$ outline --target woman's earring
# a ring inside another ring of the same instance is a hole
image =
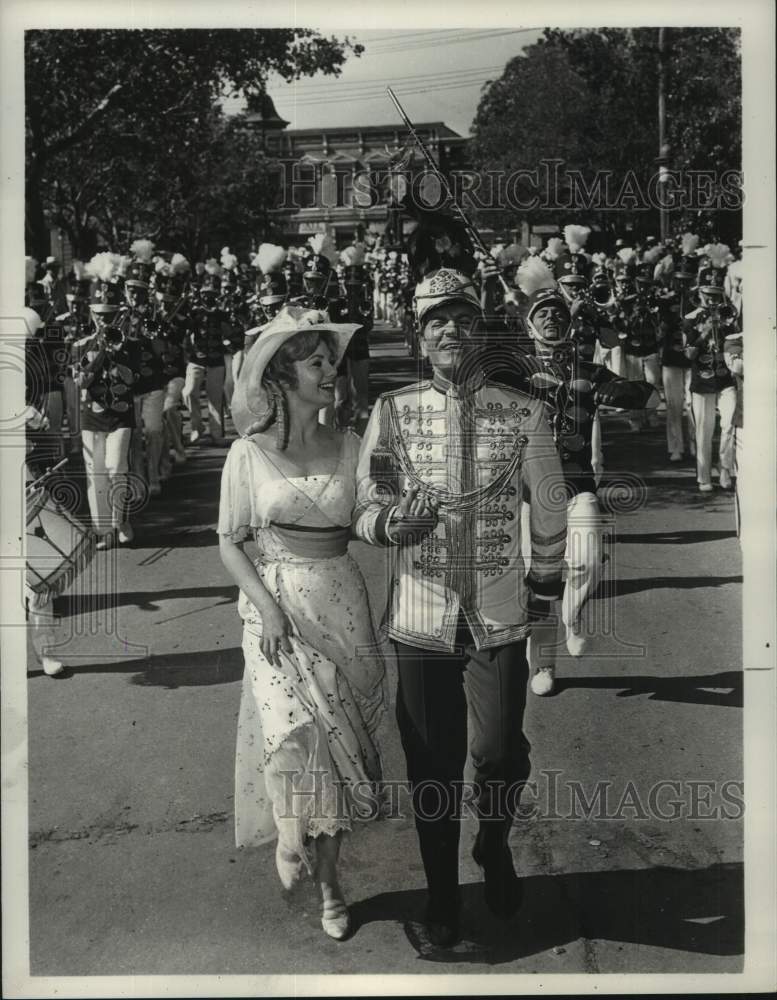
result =
[[[285,394],[281,388],[277,387],[274,391],[275,395],[276,442],[277,450],[285,450],[288,444],[289,427],[288,426],[288,414]]]

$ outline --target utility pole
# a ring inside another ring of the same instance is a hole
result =
[[[662,242],[668,237],[669,229],[668,209],[666,205],[667,195],[666,187],[668,180],[668,165],[670,150],[666,140],[666,113],[665,100],[666,78],[666,59],[665,28],[661,26],[658,30],[658,113],[659,155],[657,159],[659,170],[659,184],[658,188],[660,201],[659,209],[660,217],[660,237]]]

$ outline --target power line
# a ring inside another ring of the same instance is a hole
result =
[[[452,44],[460,42],[473,42],[495,38],[505,37],[510,35],[537,31],[536,27],[527,29],[515,29],[506,31],[470,32],[464,35],[449,37],[436,42],[420,40],[419,43],[409,43],[384,47],[374,46],[369,49],[370,54],[375,56],[400,52],[405,52],[430,47],[431,45]]]
[[[345,88],[356,90],[374,85],[400,84],[404,81],[419,81],[424,79],[449,77],[476,72],[495,72],[503,67],[502,63],[489,66],[475,67],[468,69],[459,69],[422,74],[410,74],[403,76],[396,76],[378,77],[371,79],[348,81],[323,81],[319,84],[313,83],[300,84],[295,81],[278,85],[293,87],[297,91],[307,92],[318,94],[322,91],[341,91]],[[273,86],[267,89],[275,89]]]
[[[384,90],[360,95],[348,95],[348,97],[299,101],[293,100],[294,107],[309,107],[324,104],[330,105],[355,101],[380,99],[384,94]],[[394,88],[397,95],[401,96],[441,91],[451,89],[456,89],[466,87],[481,86],[487,81],[478,79],[473,79],[464,82],[443,84],[434,88],[420,87],[405,89]]]

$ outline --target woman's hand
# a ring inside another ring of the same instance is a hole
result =
[[[402,543],[408,541],[416,542],[424,535],[431,532],[436,528],[438,521],[438,505],[436,501],[421,491],[419,487],[407,485],[402,491],[402,495],[397,511],[393,514],[389,523],[389,532],[392,538]]]
[[[262,637],[260,643],[261,652],[268,661],[281,669],[280,650],[290,654],[294,653],[289,638],[292,630],[290,623],[286,615],[276,602],[269,599],[260,609],[262,621]]]

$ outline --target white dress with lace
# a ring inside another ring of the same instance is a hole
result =
[[[253,537],[258,549],[256,571],[291,623],[293,655],[281,653],[281,669],[267,660],[260,651],[261,614],[241,591],[238,609],[244,624],[243,641],[245,668],[238,725],[235,784],[236,845],[259,845],[279,837],[286,850],[294,852],[312,870],[305,839],[351,828],[353,820],[375,818],[380,808],[381,765],[375,735],[384,703],[385,666],[372,627],[365,582],[355,561],[348,554],[316,558],[294,554],[272,524],[324,529],[350,525],[360,438],[350,432],[344,435],[342,454],[329,474],[287,477],[253,439],[240,439],[231,446],[222,476],[218,532],[241,542]]]

